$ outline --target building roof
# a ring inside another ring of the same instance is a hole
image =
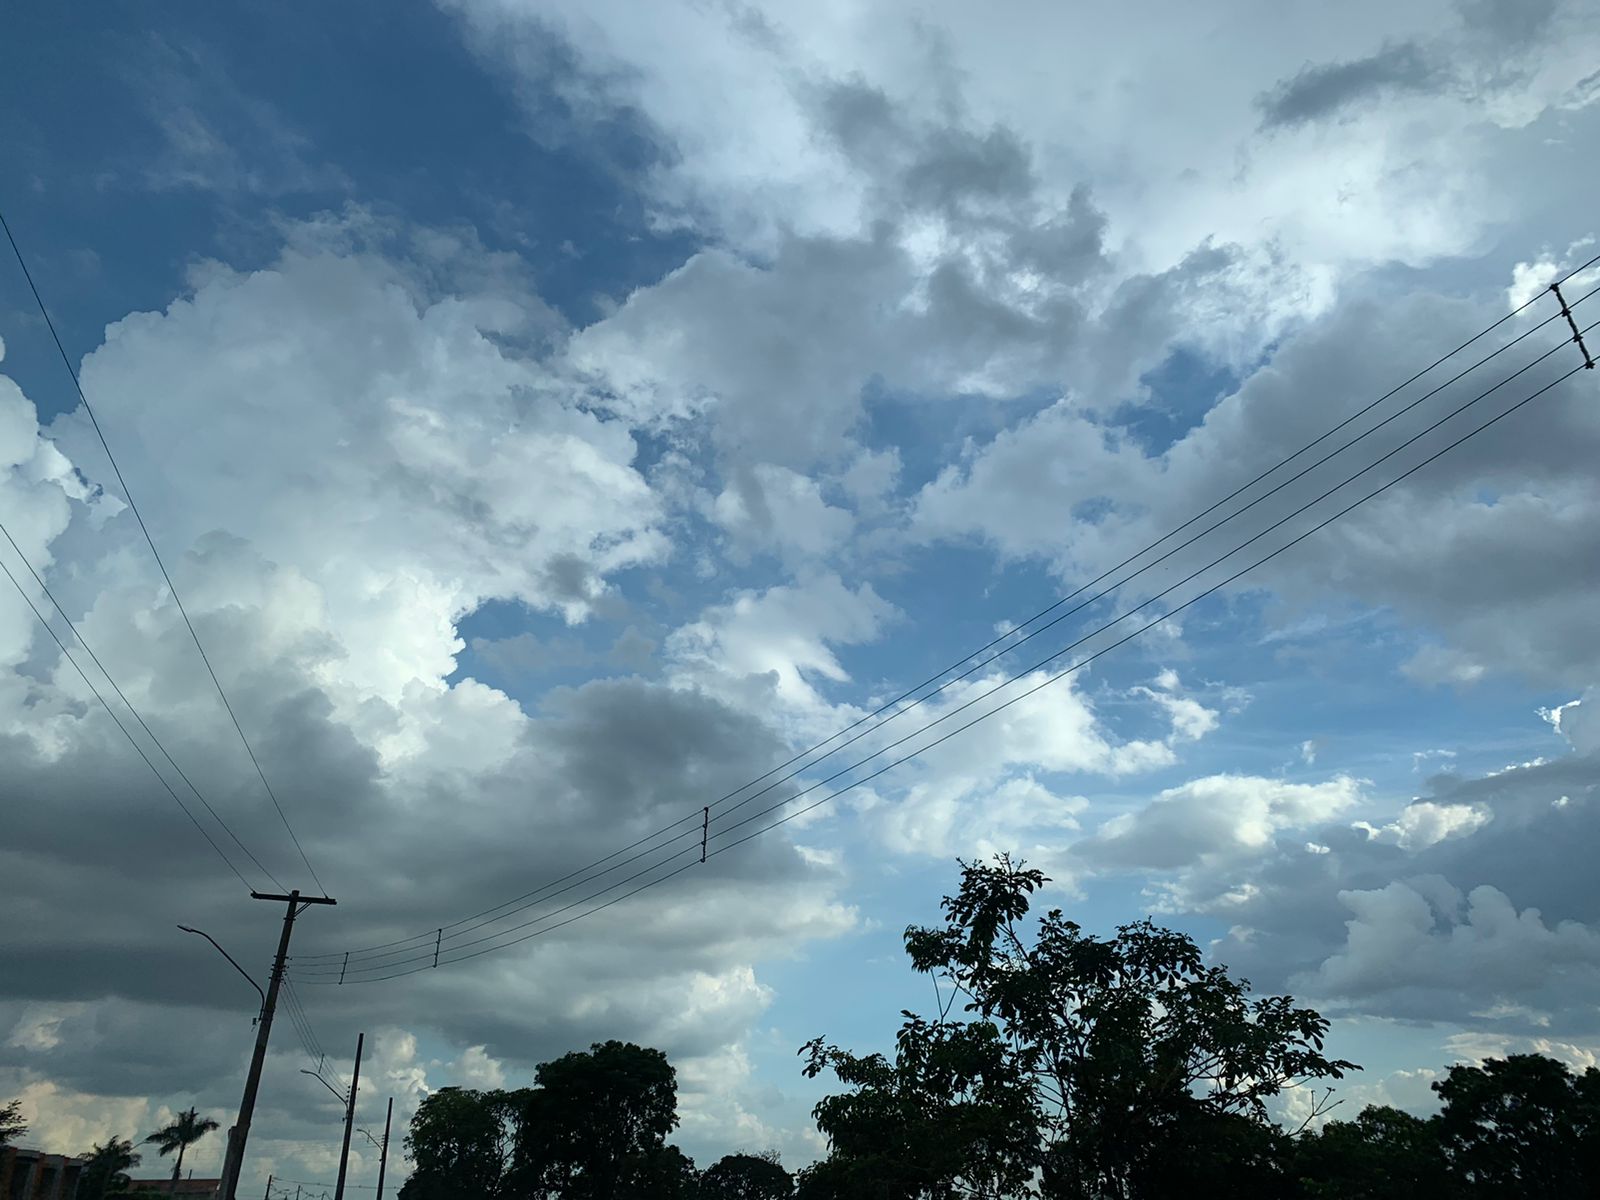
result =
[[[24,1159],[43,1159],[64,1161],[70,1163],[85,1164],[88,1160],[87,1156],[62,1155],[56,1154],[30,1147],[11,1144],[0,1146],[0,1155],[10,1153]]]
[[[163,1179],[130,1179],[123,1190],[128,1192],[166,1194],[189,1197],[207,1197],[215,1195],[220,1185],[220,1178],[189,1178],[177,1180],[175,1189],[172,1181],[170,1177]]]

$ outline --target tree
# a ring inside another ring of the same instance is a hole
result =
[[[644,1180],[661,1167],[666,1135],[677,1125],[675,1072],[661,1051],[616,1041],[594,1044],[589,1052],[573,1052],[538,1067],[535,1087],[524,1094],[511,1181],[514,1196],[571,1200],[611,1200],[639,1192]]]
[[[102,1145],[94,1145],[87,1156],[88,1160],[81,1173],[77,1196],[78,1200],[101,1200],[123,1190],[128,1181],[126,1172],[141,1162],[141,1155],[135,1151],[132,1142],[112,1136]]]
[[[0,1106],[0,1148],[20,1138],[27,1132],[28,1126],[22,1115],[20,1100],[12,1100]]]
[[[643,1156],[620,1184],[617,1194],[619,1200],[699,1200],[699,1175],[692,1160],[674,1145],[667,1145]]]
[[[498,1196],[511,1157],[506,1121],[507,1112],[516,1109],[522,1093],[484,1092],[446,1086],[425,1098],[414,1115],[403,1143],[415,1170],[400,1192],[401,1200],[451,1200],[464,1195],[483,1198]]]
[[[196,1109],[192,1108],[182,1113],[170,1124],[146,1137],[144,1143],[157,1145],[160,1156],[165,1156],[176,1149],[177,1155],[173,1170],[171,1192],[175,1192],[177,1183],[181,1175],[182,1165],[187,1148],[197,1142],[207,1134],[219,1128],[218,1122],[209,1118],[199,1118]]]
[[[879,1054],[858,1056],[816,1039],[801,1050],[809,1056],[804,1073],[812,1078],[826,1068],[855,1090],[824,1099],[813,1109],[818,1128],[829,1139],[830,1164],[807,1177],[805,1195],[878,1196],[893,1200],[973,1194],[1007,1197],[1025,1188],[1033,1170],[1039,1127],[1030,1080],[1018,1068],[998,1028],[990,1022],[929,1022],[908,1012],[898,1037],[894,1063]]]
[[[1265,1193],[1281,1185],[1281,1149],[1267,1116],[1266,1101],[1288,1087],[1341,1075],[1355,1065],[1322,1055],[1328,1021],[1286,997],[1250,998],[1247,981],[1231,979],[1224,968],[1207,966],[1192,939],[1146,921],[1123,926],[1109,939],[1095,938],[1052,909],[1027,937],[1021,925],[1045,876],[1003,856],[991,866],[963,864],[960,890],[942,901],[943,926],[907,929],[904,940],[914,968],[951,989],[949,1002],[933,1024],[907,1014],[893,1066],[876,1055],[862,1060],[812,1042],[809,1070],[845,1067],[858,1091],[819,1104],[817,1117],[836,1150],[825,1168],[805,1178],[814,1195],[849,1195],[871,1174],[885,1196],[942,1197],[968,1188],[989,1196],[1039,1195],[1057,1200],[1168,1196],[1173,1181],[1202,1168],[1226,1169],[1227,1161],[1208,1149],[1222,1142],[1248,1167],[1239,1182]],[[948,1011],[959,999],[971,1020],[947,1024]],[[878,1156],[850,1151],[876,1143]]]
[[[1442,1200],[1452,1194],[1447,1175],[1447,1165],[1438,1137],[1438,1120],[1425,1120],[1388,1106],[1370,1106],[1350,1121],[1330,1121],[1319,1131],[1302,1134],[1294,1146],[1294,1171],[1306,1196],[1345,1200]]]
[[[774,1157],[743,1154],[733,1154],[724,1157],[707,1169],[700,1177],[700,1200],[790,1200],[794,1193],[794,1182],[790,1175]]]
[[[1283,1200],[1293,1186],[1290,1166],[1292,1139],[1270,1122],[1242,1113],[1197,1109],[1153,1132],[1156,1141],[1128,1165],[1124,1195],[1134,1197],[1225,1196],[1232,1200]],[[1050,1149],[1053,1157],[1070,1155],[1070,1144],[1058,1143]]]
[[[1593,1195],[1600,1186],[1600,1072],[1591,1067],[1575,1078],[1561,1062],[1539,1055],[1526,1054],[1486,1060],[1482,1066],[1452,1065],[1445,1079],[1432,1084],[1444,1105],[1438,1119],[1438,1135],[1459,1195],[1506,1198]]]

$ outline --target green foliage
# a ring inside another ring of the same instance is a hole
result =
[[[414,1165],[413,1174],[401,1190],[401,1200],[453,1200],[457,1196],[496,1197],[508,1164],[505,1121],[507,1098],[505,1093],[443,1088],[425,1098],[414,1115],[404,1141],[406,1153]]]
[[[102,1200],[123,1190],[128,1182],[126,1172],[141,1162],[141,1155],[134,1150],[131,1140],[119,1139],[113,1135],[102,1145],[94,1145],[87,1156],[88,1160],[81,1174],[76,1200]]]
[[[634,1160],[635,1166],[623,1175],[614,1194],[621,1200],[699,1200],[699,1176],[692,1160],[675,1146],[667,1145],[643,1154]]]
[[[662,1052],[612,1040],[539,1066],[534,1087],[510,1092],[442,1089],[427,1098],[414,1116],[404,1144],[415,1170],[401,1191],[401,1200],[455,1200],[462,1196],[498,1200],[693,1200],[698,1179],[692,1162],[664,1140],[677,1123],[675,1073]]]
[[[0,1148],[20,1138],[27,1132],[28,1126],[22,1115],[20,1100],[12,1100],[0,1106]]]
[[[1181,1119],[1169,1122],[1155,1131],[1153,1143],[1127,1166],[1125,1195],[1136,1197],[1167,1197],[1179,1195],[1226,1196],[1233,1200],[1281,1200],[1292,1188],[1291,1160],[1292,1140],[1270,1123],[1245,1113],[1212,1111],[1198,1105]],[[1070,1146],[1059,1142],[1051,1148],[1052,1154],[1070,1157]],[[1074,1194],[1046,1191],[1045,1195]]]
[[[157,1145],[160,1156],[165,1156],[176,1150],[172,1179],[176,1182],[181,1176],[183,1159],[188,1147],[219,1127],[218,1121],[208,1118],[200,1118],[196,1109],[192,1108],[180,1114],[173,1122],[144,1138],[145,1143]]]
[[[829,1185],[849,1196],[851,1188],[868,1189],[887,1200],[951,1194],[951,1189],[1007,1194],[1026,1186],[1037,1136],[1037,1118],[1032,1089],[995,1025],[986,1021],[962,1023],[931,1022],[905,1012],[893,1064],[881,1055],[857,1056],[817,1039],[801,1049],[808,1057],[804,1071],[812,1078],[826,1069],[854,1090],[822,1100],[813,1111],[819,1130],[826,1135],[837,1163]]]
[[[1444,1104],[1437,1121],[1438,1135],[1460,1196],[1505,1198],[1593,1195],[1600,1191],[1600,1072],[1591,1067],[1574,1077],[1563,1064],[1543,1056],[1526,1054],[1488,1060],[1481,1066],[1453,1065],[1445,1079],[1432,1085]]]
[[[1340,1200],[1440,1200],[1453,1194],[1448,1177],[1446,1160],[1438,1138],[1438,1122],[1425,1120],[1388,1106],[1370,1106],[1350,1121],[1329,1121],[1320,1131],[1303,1134],[1295,1143],[1295,1169],[1306,1197],[1336,1197]]]
[[[526,1094],[515,1158],[513,1188],[518,1196],[572,1200],[606,1200],[639,1189],[641,1180],[659,1170],[666,1137],[677,1124],[675,1072],[662,1052],[613,1040],[539,1066],[534,1088]]]
[[[812,1110],[830,1154],[791,1177],[772,1156],[728,1155],[703,1172],[666,1139],[677,1125],[675,1072],[661,1052],[612,1040],[539,1066],[531,1089],[479,1092],[445,1088],[424,1100],[404,1141],[415,1168],[400,1200],[1143,1200],[1180,1196],[1260,1200],[1442,1200],[1600,1195],[1600,1070],[1571,1071],[1536,1054],[1453,1067],[1435,1086],[1443,1111],[1426,1120],[1389,1107],[1369,1107],[1351,1119],[1285,1133],[1269,1119],[1268,1102],[1286,1089],[1339,1078],[1355,1065],[1324,1056],[1328,1021],[1284,997],[1253,997],[1247,983],[1207,964],[1192,939],[1144,920],[1097,939],[1054,910],[1023,927],[1044,875],[1002,857],[991,866],[964,866],[959,894],[944,899],[942,927],[907,929],[904,940],[914,968],[934,978],[942,1009],[932,1020],[905,1011],[893,1054],[854,1054],[819,1037],[802,1048],[808,1078],[830,1073],[843,1087]],[[113,1140],[95,1154],[131,1153],[131,1145]]]
[[[794,1195],[794,1183],[790,1175],[774,1157],[734,1154],[724,1157],[710,1167],[699,1178],[699,1200],[787,1200]]]
[[[1234,1161],[1248,1164],[1249,1186],[1266,1195],[1283,1186],[1283,1149],[1267,1118],[1266,1101],[1288,1087],[1342,1075],[1355,1065],[1322,1054],[1328,1021],[1284,997],[1250,998],[1248,984],[1206,964],[1192,939],[1146,921],[1124,926],[1110,939],[1097,939],[1053,909],[1028,936],[1020,926],[1046,877],[1002,856],[992,866],[963,864],[960,890],[943,900],[943,927],[907,929],[904,941],[914,968],[949,987],[973,1019],[966,1023],[926,1022],[907,1013],[894,1065],[877,1055],[861,1059],[818,1041],[809,1044],[808,1074],[830,1066],[855,1092],[823,1101],[815,1110],[819,1126],[830,1139],[830,1166],[807,1177],[804,1187],[844,1196],[869,1185],[885,1196],[915,1198],[971,1193],[1073,1200],[1167,1196],[1176,1182]]]

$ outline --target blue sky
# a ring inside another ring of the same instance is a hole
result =
[[[308,956],[416,934],[524,891],[716,799],[1099,576],[1594,255],[1595,16],[1578,3],[1367,5],[1262,24],[1249,5],[1173,6],[1148,28],[1020,2],[983,24],[959,7],[652,5],[445,1],[356,5],[8,12],[0,100],[0,200],[143,512],[309,855],[341,902],[296,934]],[[1595,819],[1595,405],[1581,376],[1280,558],[958,739],[706,867],[550,935],[444,971],[356,988],[299,987],[318,1039],[339,1048],[368,1033],[371,1112],[393,1091],[401,1118],[438,1085],[521,1083],[538,1061],[613,1035],[663,1046],[680,1066],[684,1147],[698,1159],[774,1146],[794,1165],[818,1153],[794,1048],[819,1032],[859,1049],[889,1047],[900,1011],[932,999],[900,955],[900,930],[933,918],[962,858],[1010,849],[1050,871],[1051,900],[1097,931],[1153,913],[1268,989],[1289,990],[1337,1016],[1335,1052],[1366,1064],[1348,1097],[1426,1107],[1430,1075],[1458,1058],[1532,1047],[1589,1063],[1600,1043],[1586,991],[1600,969],[1600,906],[1580,850]],[[15,597],[0,606],[0,724],[15,830],[0,853],[29,915],[0,991],[0,1096],[20,1095],[39,1143],[70,1152],[188,1106],[230,1111],[249,1033],[241,986],[167,928],[195,916],[258,969],[274,918],[243,898]],[[14,262],[0,266],[0,517],[176,759],[265,864],[288,877],[297,864],[160,582]],[[1501,376],[1477,373],[1246,515],[1077,613],[889,729],[939,714],[1162,590],[1383,453]],[[330,1179],[335,1115],[280,1026],[247,1175]],[[1482,370],[1508,372],[1561,339],[1550,325]],[[1363,482],[1376,487],[1446,440],[1433,434]],[[1215,572],[1148,608],[1138,624],[1222,577]],[[1541,299],[1481,353],[1551,314]],[[1318,503],[1284,537],[1334,510]]]

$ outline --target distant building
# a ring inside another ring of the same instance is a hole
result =
[[[220,1178],[198,1178],[192,1177],[178,1180],[175,1186],[170,1176],[163,1179],[130,1179],[122,1191],[128,1194],[170,1195],[196,1200],[212,1200],[220,1188]]]
[[[81,1173],[87,1162],[84,1158],[49,1154],[24,1147],[9,1146],[0,1148],[0,1200],[75,1200]]]

